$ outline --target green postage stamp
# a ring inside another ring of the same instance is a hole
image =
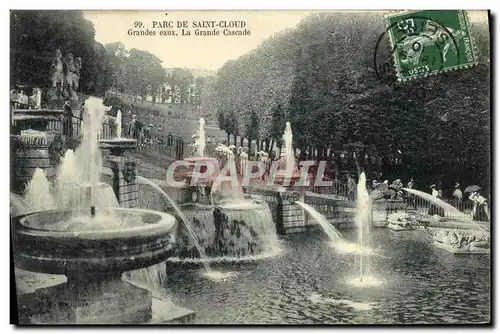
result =
[[[469,20],[466,10],[448,10],[444,11],[430,10],[422,11],[407,11],[390,14],[386,16],[394,61],[398,80],[403,81],[461,68],[471,67],[477,63],[477,58],[471,33]]]

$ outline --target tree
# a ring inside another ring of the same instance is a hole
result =
[[[11,57],[11,84],[35,85],[42,88],[51,86],[50,77],[51,63],[54,58],[56,49],[60,49],[64,54],[71,53],[82,59],[82,66],[80,74],[80,90],[84,93],[95,93],[96,88],[101,92],[106,89],[107,81],[101,70],[107,71],[107,57],[95,43],[95,30],[92,23],[85,19],[81,11],[11,11],[11,39],[10,43]],[[96,61],[103,63],[96,66]],[[100,82],[99,87],[96,87],[96,82]]]
[[[273,141],[275,141],[278,147],[282,147],[282,138],[285,128],[285,122],[286,124],[284,110],[281,103],[279,103],[272,108],[272,114],[271,112],[272,118],[271,122],[270,139]],[[269,147],[273,147],[272,141]]]
[[[379,13],[320,13],[311,15],[299,23],[296,28],[270,37],[257,48],[235,60],[227,62],[218,72],[211,98],[213,102],[210,108],[221,112],[226,122],[230,118],[232,126],[223,125],[242,136],[253,137],[252,131],[257,119],[260,138],[281,139],[284,127],[279,105],[287,112],[286,120],[291,121],[295,144],[303,152],[317,151],[320,158],[328,148],[356,153],[359,170],[368,169],[364,156],[368,155],[387,179],[415,177],[415,183],[423,185],[441,178],[444,184],[451,184],[453,179],[488,186],[490,169],[490,84],[489,33],[487,24],[473,24],[472,28],[478,48],[479,64],[472,69],[443,73],[420,80],[390,86],[378,77],[373,63],[376,41],[385,29]],[[392,64],[392,54],[381,52],[376,62]],[[395,158],[402,161],[403,165],[394,165]]]
[[[126,84],[125,86],[127,72],[126,71],[126,65],[129,54],[123,43],[119,42],[111,43],[105,45],[105,47],[108,52],[110,56],[112,69],[112,75],[113,87],[118,91],[122,93],[126,91]]]
[[[216,110],[216,106],[217,96],[215,92],[215,87],[217,80],[217,78],[213,76],[209,76],[204,78],[202,88],[200,94],[200,114],[204,117],[208,119],[212,118],[212,121],[216,121],[218,118],[220,113]]]
[[[236,140],[239,133],[238,132],[239,127],[237,118],[236,117],[234,112],[230,111],[225,118],[224,124],[225,126],[225,130],[228,134],[232,134],[234,138],[235,146],[236,144]],[[228,143],[229,145],[229,140]]]
[[[158,58],[149,52],[136,49],[131,49],[126,62],[126,76],[125,83],[128,91],[140,96],[144,99],[149,95],[156,97],[161,90],[161,86],[166,82],[166,77],[165,72],[162,66],[162,61]]]
[[[194,81],[194,77],[192,73],[188,69],[178,68],[174,68],[171,73],[167,77],[168,84],[174,87],[179,87],[179,95],[178,97],[181,105],[185,105],[188,101],[190,94],[190,89],[189,91],[190,86]]]

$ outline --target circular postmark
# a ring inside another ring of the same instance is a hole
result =
[[[414,15],[408,15],[391,23],[388,27],[379,37],[375,47],[373,60],[375,73],[378,79],[392,87],[396,87],[398,82],[425,77],[439,73],[446,73],[446,68],[450,67],[450,62],[460,63],[460,51],[455,31],[443,24],[429,17]],[[426,92],[417,92],[417,96]],[[386,42],[390,43],[388,48]]]

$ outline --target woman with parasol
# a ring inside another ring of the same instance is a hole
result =
[[[488,209],[487,200],[485,197],[481,196],[479,191],[481,187],[475,186],[476,187],[468,186],[464,192],[468,193],[471,192],[469,198],[473,203],[473,208],[471,212],[471,219],[479,221],[489,221],[489,213]]]

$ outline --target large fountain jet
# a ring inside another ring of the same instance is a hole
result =
[[[358,241],[360,249],[363,249],[368,246],[369,227],[371,223],[371,199],[368,192],[366,188],[366,178],[364,172],[360,174],[358,183],[357,187],[356,210],[355,222],[358,229]],[[359,261],[360,269],[360,280],[362,281],[364,276],[367,272],[367,264],[365,261],[363,252],[361,252]]]
[[[415,189],[405,188],[401,188],[410,194],[423,198],[429,202],[438,206],[444,210],[445,216],[449,215],[458,218],[456,219],[461,219],[470,220],[469,216],[463,213],[451,205],[436,197],[430,194]]]
[[[78,164],[82,170],[82,178],[86,181],[90,181],[91,187],[91,211],[95,206],[95,193],[102,168],[102,158],[98,143],[98,133],[100,132],[105,114],[110,108],[103,105],[103,101],[101,98],[89,97],[85,102],[84,106],[87,117],[84,118],[83,125],[83,130],[85,135],[81,144],[77,150],[76,155],[81,158]]]
[[[463,213],[456,208],[442,200],[429,194],[415,189],[407,188],[401,188],[410,194],[417,196],[443,209],[445,217],[453,217],[453,220],[457,221],[464,226],[470,225],[482,229],[486,227],[473,221],[470,216]]]
[[[50,184],[48,180],[45,172],[40,168],[36,168],[35,172],[32,178],[28,184],[26,189],[25,196],[24,200],[30,209],[34,212],[56,209],[55,201],[53,197],[50,192]]]

